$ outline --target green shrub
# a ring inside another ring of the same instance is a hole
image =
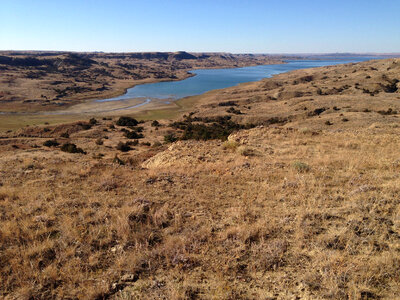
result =
[[[279,124],[284,124],[290,121],[290,119],[286,117],[272,117],[265,120],[261,123],[264,125],[268,125]]]
[[[92,125],[88,123],[80,122],[77,124],[82,127],[84,130],[88,130],[92,128]]]
[[[293,164],[293,168],[298,172],[301,173],[305,173],[309,171],[310,171],[311,167],[307,164],[299,161],[295,161]]]
[[[156,120],[154,120],[151,124],[152,127],[159,127],[160,125],[160,123]]]
[[[185,129],[181,138],[183,140],[195,139],[196,140],[204,140],[217,139],[226,140],[229,135],[235,130],[241,128],[236,123],[231,122],[223,124],[214,123],[210,125],[198,124],[188,124]]]
[[[119,142],[116,148],[118,148],[116,149],[122,152],[127,152],[131,150],[132,150],[130,146],[129,145],[129,144],[121,142]]]
[[[91,156],[95,159],[102,159],[105,155],[102,153],[96,153]]]
[[[227,102],[222,102],[218,103],[218,106],[237,106],[237,103],[234,101],[225,101]]]
[[[113,160],[113,164],[114,163],[121,165],[125,165],[124,161],[120,159],[116,154]]]
[[[136,146],[140,143],[139,142],[136,138],[136,140],[126,142],[127,145],[132,146]]]
[[[248,129],[256,126],[253,124],[248,124],[244,125],[231,121],[231,116],[224,116],[199,118],[199,117],[192,118],[189,116],[182,121],[170,124],[171,127],[182,130],[184,131],[180,137],[181,140],[187,140],[191,139],[200,140],[206,140],[215,139],[226,140],[231,133],[240,129]]]
[[[48,140],[44,142],[43,145],[43,146],[50,147],[55,147],[59,146],[59,143],[55,140]]]
[[[240,146],[237,150],[240,155],[247,156],[251,156],[255,155],[255,154],[254,150],[246,146]]]
[[[130,131],[126,130],[124,134],[125,137],[129,139],[140,139],[144,137],[143,134],[139,133],[138,133],[135,131]]]
[[[234,108],[235,107],[231,107],[226,111],[229,113],[238,114],[242,114],[242,112],[241,111]]]
[[[157,141],[153,143],[152,147],[155,148],[162,146],[163,145],[159,142]]]
[[[321,107],[321,108],[314,109],[314,110],[309,112],[307,115],[310,116],[317,116],[324,112],[325,110],[326,112],[326,108],[325,107]]]
[[[138,123],[139,122],[135,119],[130,117],[122,116],[117,120],[116,125],[121,126],[136,126]]]
[[[227,141],[222,144],[222,149],[225,150],[235,151],[238,148],[239,144],[235,141]]]
[[[164,138],[165,143],[171,143],[176,141],[177,139],[175,135],[173,134],[167,134],[169,135],[165,135]]]
[[[86,153],[83,149],[79,148],[74,144],[70,143],[66,143],[61,146],[61,151],[69,153],[79,153],[86,154]]]
[[[312,130],[310,128],[304,127],[302,128],[301,129],[300,127],[299,132],[303,134],[307,134],[312,133]]]
[[[387,111],[383,110],[378,111],[379,114],[384,115],[396,115],[397,113],[397,111],[396,111],[391,108],[390,107]]]

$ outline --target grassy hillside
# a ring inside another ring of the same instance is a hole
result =
[[[0,144],[0,295],[9,299],[50,298],[130,299],[397,299],[400,294],[400,178],[399,145],[400,141],[399,102],[400,59],[392,59],[296,71],[260,81],[196,96],[195,107],[177,120],[139,123],[129,119],[107,118],[54,126],[25,128],[2,135]]]

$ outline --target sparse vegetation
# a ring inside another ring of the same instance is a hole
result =
[[[113,163],[115,163],[119,165],[125,165],[124,161],[120,159],[117,155],[115,155],[113,161]]]
[[[255,154],[253,149],[247,146],[240,146],[237,148],[237,152],[241,155],[246,156],[253,156]]]
[[[226,111],[229,113],[237,114],[239,115],[243,113],[239,110],[234,108],[235,107],[231,107]]]
[[[378,111],[379,114],[384,115],[396,115],[397,113],[397,111],[392,109],[393,108],[390,108],[386,110],[382,110]]]
[[[157,141],[153,143],[152,147],[155,148],[160,147],[163,145],[158,141]]]
[[[234,106],[237,106],[237,103],[234,101],[228,101],[224,102],[221,102],[217,104],[220,106],[232,106],[230,107]]]
[[[126,142],[126,144],[128,144],[130,146],[137,146],[139,144],[139,140],[136,139],[136,140]]]

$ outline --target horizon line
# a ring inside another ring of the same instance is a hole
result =
[[[239,52],[217,51],[188,51],[184,50],[170,51],[112,51],[92,50],[88,51],[66,50],[36,50],[28,49],[24,50],[6,49],[0,49],[0,52],[37,52],[70,53],[177,53],[181,52],[192,53],[199,53],[197,54],[206,53],[215,53],[238,54],[243,54],[266,55],[333,55],[331,54],[340,55],[347,55],[351,54],[364,55],[400,55],[400,52],[345,52],[292,52],[294,53],[286,52],[274,52],[270,53],[266,52]]]

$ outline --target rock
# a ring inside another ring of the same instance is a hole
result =
[[[117,245],[111,248],[111,252],[115,253],[118,252],[122,251],[123,250],[123,246],[121,245]]]
[[[125,274],[119,279],[123,282],[133,282],[138,280],[138,275],[136,274]]]

